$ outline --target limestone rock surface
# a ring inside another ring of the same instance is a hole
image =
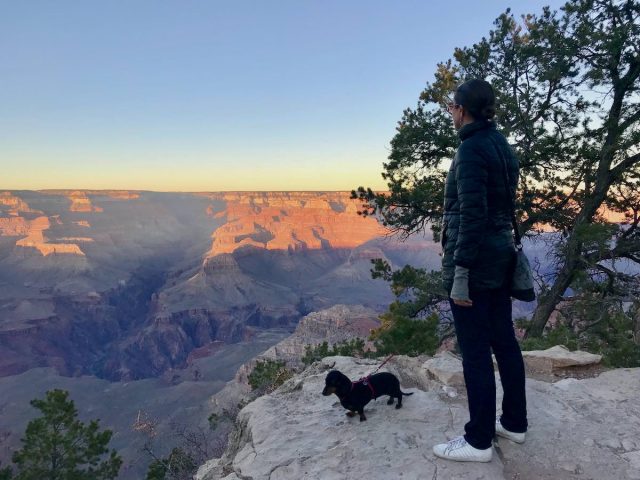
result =
[[[545,350],[527,351],[522,352],[526,367],[534,371],[550,373],[558,369],[573,367],[583,367],[591,365],[596,365],[601,362],[602,356],[583,351],[571,351],[561,345],[557,345]]]
[[[403,408],[398,410],[386,404],[386,396],[370,403],[366,408],[367,422],[347,417],[335,396],[324,397],[320,394],[327,371],[336,367],[354,380],[371,372],[379,362],[341,357],[330,357],[316,363],[271,394],[259,398],[242,409],[237,419],[236,430],[224,455],[202,466],[195,477],[199,480],[225,479],[280,480],[321,479],[325,480],[378,479],[553,479],[638,479],[640,450],[640,399],[637,392],[640,387],[640,369],[621,369],[608,371],[595,378],[579,380],[571,379],[550,383],[527,379],[527,390],[530,427],[525,444],[521,446],[500,438],[495,441],[493,460],[485,464],[456,463],[438,459],[432,455],[432,446],[461,434],[468,417],[465,395],[452,398],[444,392],[440,383],[427,377],[422,367],[425,360],[400,357],[389,362],[383,369],[396,373],[400,378],[403,390],[415,393],[404,399]]]
[[[447,351],[444,351],[429,359],[423,364],[423,368],[427,370],[432,377],[438,380],[442,383],[449,386],[464,386],[465,383],[462,368],[462,361],[452,353]]]

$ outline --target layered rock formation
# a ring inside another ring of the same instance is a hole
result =
[[[85,254],[76,242],[87,242],[93,240],[86,237],[62,237],[52,240],[45,236],[43,232],[50,229],[52,225],[63,225],[59,214],[45,216],[43,211],[32,209],[21,197],[10,192],[1,192],[0,197],[0,206],[7,207],[8,218],[0,215],[0,236],[9,237],[23,237],[15,241],[15,246],[30,249],[45,257],[54,254],[63,254],[84,256]],[[84,192],[74,192],[68,197],[72,200],[71,211],[93,212],[98,210],[90,205],[90,201]],[[25,251],[16,250],[15,254],[19,256],[28,255]]]
[[[363,306],[336,305],[327,309],[317,312],[312,312],[301,319],[292,335],[275,345],[265,352],[258,358],[266,358],[285,361],[289,368],[297,368],[302,366],[301,358],[305,355],[305,346],[313,346],[326,342],[331,345],[351,340],[355,338],[367,339],[372,329],[378,327],[380,323],[378,319],[379,313]]]
[[[29,206],[24,200],[10,192],[0,192],[0,214],[5,209],[9,215],[18,215],[21,213],[28,213],[43,214],[40,211],[32,210]]]
[[[230,253],[244,246],[253,246],[273,250],[294,250],[332,248],[353,248],[367,241],[385,234],[386,230],[372,218],[353,221],[357,218],[358,202],[350,199],[349,192],[322,193],[308,192],[244,192],[242,193],[227,193],[210,197],[226,202],[225,210],[216,213],[210,212],[217,218],[225,218],[226,223],[213,234],[214,239],[208,256]]]
[[[621,369],[604,372],[597,377],[578,380],[571,378],[552,383],[527,379],[528,412],[530,425],[525,444],[520,445],[498,437],[495,442],[493,460],[485,464],[460,463],[437,459],[432,453],[432,446],[461,434],[468,415],[463,387],[447,387],[432,378],[425,369],[423,358],[398,357],[383,367],[399,377],[403,390],[415,393],[403,401],[403,408],[398,410],[387,405],[384,397],[367,405],[367,422],[345,416],[345,411],[334,396],[324,397],[320,394],[328,369],[337,368],[354,380],[370,373],[379,362],[332,356],[324,359],[288,381],[273,393],[259,398],[240,411],[236,423],[236,431],[225,454],[201,467],[196,476],[197,480],[281,479],[302,480],[306,479],[349,480],[356,478],[385,479],[517,479],[521,480],[593,478],[640,479],[640,399],[637,394],[640,384],[640,369]]]
[[[71,200],[71,204],[69,208],[71,212],[103,212],[103,208],[92,205],[91,201],[84,191],[75,191],[68,195],[69,200]]]
[[[27,235],[26,237],[16,241],[16,247],[32,248],[36,250],[43,256],[47,256],[53,254],[67,254],[85,256],[84,252],[80,248],[76,243],[50,243],[48,238],[44,235],[44,231],[49,229],[51,225],[48,217],[39,217],[28,223],[28,228],[22,233]]]
[[[68,210],[72,212],[95,213],[99,213],[104,211],[103,207],[93,205],[90,197],[107,198],[117,200],[132,200],[140,198],[139,192],[131,191],[109,190],[44,190],[41,192],[51,195],[58,195],[66,197],[71,203]]]
[[[0,219],[0,236],[7,236],[11,237],[16,236],[28,236],[32,229],[32,222],[22,217],[5,217]],[[46,217],[40,217],[42,223],[47,220]]]

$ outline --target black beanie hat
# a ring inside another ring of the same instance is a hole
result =
[[[454,99],[455,103],[461,105],[477,120],[491,120],[495,115],[495,95],[492,87],[490,83],[481,79],[471,79],[458,86],[454,95]]]

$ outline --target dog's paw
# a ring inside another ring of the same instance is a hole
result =
[[[397,404],[395,408],[398,409],[402,408],[402,404]]]
[[[367,420],[365,416],[361,416],[360,418],[360,422],[362,422]]]

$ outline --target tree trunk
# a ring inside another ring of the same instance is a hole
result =
[[[576,261],[569,262],[568,257],[567,260],[558,274],[550,290],[538,298],[538,303],[533,315],[531,323],[526,332],[526,337],[535,336],[541,336],[548,320],[558,304],[562,299],[563,294],[569,286],[571,282],[575,268]]]
[[[539,297],[537,306],[534,312],[531,323],[525,336],[541,336],[550,316],[562,298],[562,296],[571,283],[575,272],[579,267],[583,244],[574,237],[577,229],[584,225],[591,224],[595,214],[605,200],[612,178],[608,168],[611,163],[611,150],[605,145],[600,161],[598,174],[594,191],[578,215],[567,243],[565,260],[550,290]]]
[[[640,345],[640,304],[638,304],[636,308],[635,314],[633,320],[633,325],[634,341],[636,345]]]

